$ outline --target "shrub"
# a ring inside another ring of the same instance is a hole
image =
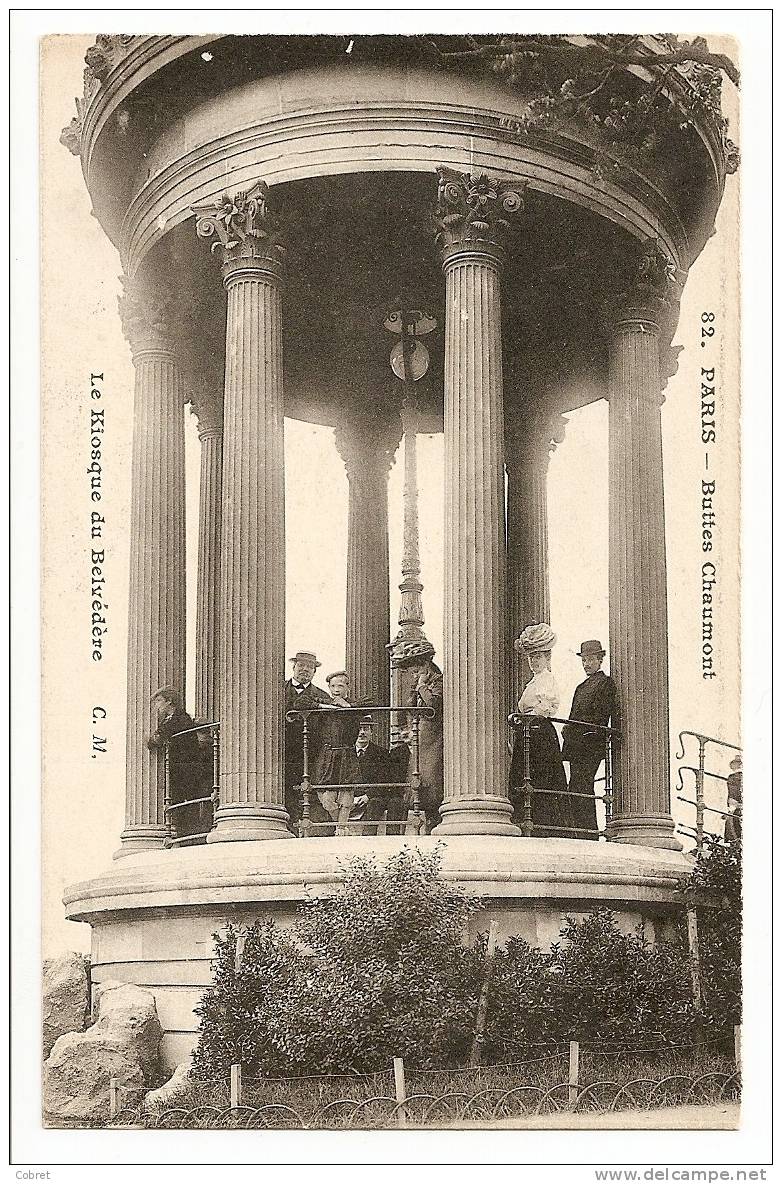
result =
[[[234,973],[235,931],[216,939],[215,982],[196,1011],[202,1020],[193,1069],[201,1078],[225,1074],[232,1062],[241,1060],[248,1076],[386,1069],[395,1055],[422,1067],[461,1062],[468,1051],[482,968],[479,950],[464,946],[465,925],[480,903],[440,878],[440,855],[402,849],[380,869],[372,857],[352,860],[336,895],[305,901],[289,934],[280,932],[272,923],[254,925],[247,934],[241,971]]]
[[[258,921],[247,933],[240,970],[234,970],[237,933],[231,928],[216,940],[214,982],[197,1009],[202,1024],[193,1066],[199,1078],[227,1077],[231,1063],[241,1062],[247,1078],[388,1070],[393,1057],[403,1056],[410,1069],[452,1068],[467,1063],[485,965],[486,935],[465,945],[466,925],[480,903],[440,877],[440,852],[427,855],[404,848],[380,868],[372,857],[352,860],[337,893],[305,902],[288,932]],[[638,1049],[664,1044],[687,1044],[698,1038],[686,938],[652,944],[641,933],[623,934],[608,909],[599,909],[582,920],[568,919],[558,942],[545,952],[514,936],[497,952],[493,961],[483,1051],[484,1064],[534,1059],[533,1045],[578,1042]],[[703,945],[709,1003],[708,1027],[722,1033],[739,996],[733,912],[729,908],[703,920]],[[717,853],[697,865],[687,892],[712,891],[734,901],[738,874],[730,857]]]
[[[741,860],[740,840],[724,843],[706,844],[698,856],[693,870],[679,886],[685,901],[697,908],[704,1016],[710,1026],[721,1029],[741,1022],[741,949],[742,927]]]

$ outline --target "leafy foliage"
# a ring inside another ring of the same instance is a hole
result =
[[[742,930],[741,841],[707,844],[699,854],[693,871],[680,886],[685,900],[697,909],[704,1009],[708,1020],[715,1025],[736,1024],[741,1023],[741,950]]]
[[[441,50],[433,38],[431,44],[443,62],[469,67],[470,63],[499,77],[528,101],[521,117],[503,121],[521,135],[562,132],[577,127],[587,133],[596,150],[595,171],[602,176],[621,173],[625,163],[664,149],[668,141],[687,132],[695,122],[704,118],[714,123],[722,137],[731,172],[738,162],[735,147],[727,138],[727,123],[721,112],[721,87],[723,73],[737,86],[740,73],[727,55],[711,53],[705,40],[699,37],[690,42],[658,34],[656,50],[651,49],[646,38],[635,35],[614,34],[572,38],[565,35],[531,35],[470,38],[467,48]]]
[[[479,903],[439,877],[440,854],[424,855],[404,848],[381,869],[373,859],[355,859],[348,867],[339,893],[305,902],[288,934],[269,924],[255,924],[247,934],[240,972],[234,970],[236,932],[217,938],[215,982],[197,1010],[202,1027],[194,1068],[201,1077],[226,1074],[231,1063],[241,1058],[248,1074],[330,1072],[347,1068],[363,1073],[387,1066],[393,1056],[404,1056],[420,1067],[461,1061],[468,1050],[482,967],[479,952],[462,944],[465,925]]]
[[[404,848],[380,868],[372,857],[351,860],[336,894],[307,900],[287,931],[259,921],[246,932],[243,955],[236,970],[236,929],[216,936],[214,981],[197,1010],[202,1025],[193,1067],[200,1079],[226,1077],[231,1064],[241,1062],[246,1078],[387,1070],[394,1056],[403,1056],[411,1070],[464,1066],[469,1055],[485,964],[486,935],[466,944],[467,925],[480,903],[440,876],[440,852],[427,855]],[[492,964],[483,1053],[484,1063],[511,1063],[537,1056],[533,1046],[576,1041],[641,1050],[651,1045],[691,1043],[696,1023],[687,948],[681,933],[674,941],[650,943],[641,931],[624,934],[608,909],[599,909],[582,919],[568,919],[556,944],[544,951],[515,936],[496,952]],[[711,1027],[722,1032],[738,994],[733,978],[733,932],[715,917],[703,927]],[[691,878],[699,893],[707,888],[733,900],[738,880],[731,858],[717,852],[697,867]]]

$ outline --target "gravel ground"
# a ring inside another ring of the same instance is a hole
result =
[[[645,1111],[641,1110],[630,1110],[614,1113],[597,1112],[559,1113],[537,1116],[528,1115],[485,1123],[471,1123],[465,1125],[470,1128],[489,1129],[655,1129],[665,1130],[684,1129],[729,1130],[738,1129],[740,1122],[740,1104],[727,1102],[711,1105],[674,1106]]]

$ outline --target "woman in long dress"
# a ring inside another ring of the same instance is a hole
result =
[[[551,652],[557,638],[548,624],[542,623],[526,627],[513,647],[526,658],[533,676],[526,686],[518,703],[518,713],[529,716],[529,775],[534,790],[566,791],[567,785],[558,734],[550,718],[557,715],[560,701],[559,691],[551,671]],[[532,831],[540,837],[557,836],[557,832],[540,828],[565,826],[565,799],[556,793],[532,793]],[[519,826],[523,821],[524,750],[523,728],[516,728],[511,766],[509,796],[514,808],[514,819]]]

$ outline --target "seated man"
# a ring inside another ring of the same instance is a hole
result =
[[[376,823],[384,821],[400,823],[404,818],[402,794],[407,762],[407,749],[405,755],[404,771],[392,753],[372,740],[373,717],[365,714],[361,719],[353,751],[350,756],[347,770],[351,783],[372,788],[362,788],[355,800],[357,810],[350,820],[357,820],[360,809],[362,821]],[[378,827],[366,827],[362,832],[366,834],[377,833]],[[398,790],[390,782],[400,783]]]

